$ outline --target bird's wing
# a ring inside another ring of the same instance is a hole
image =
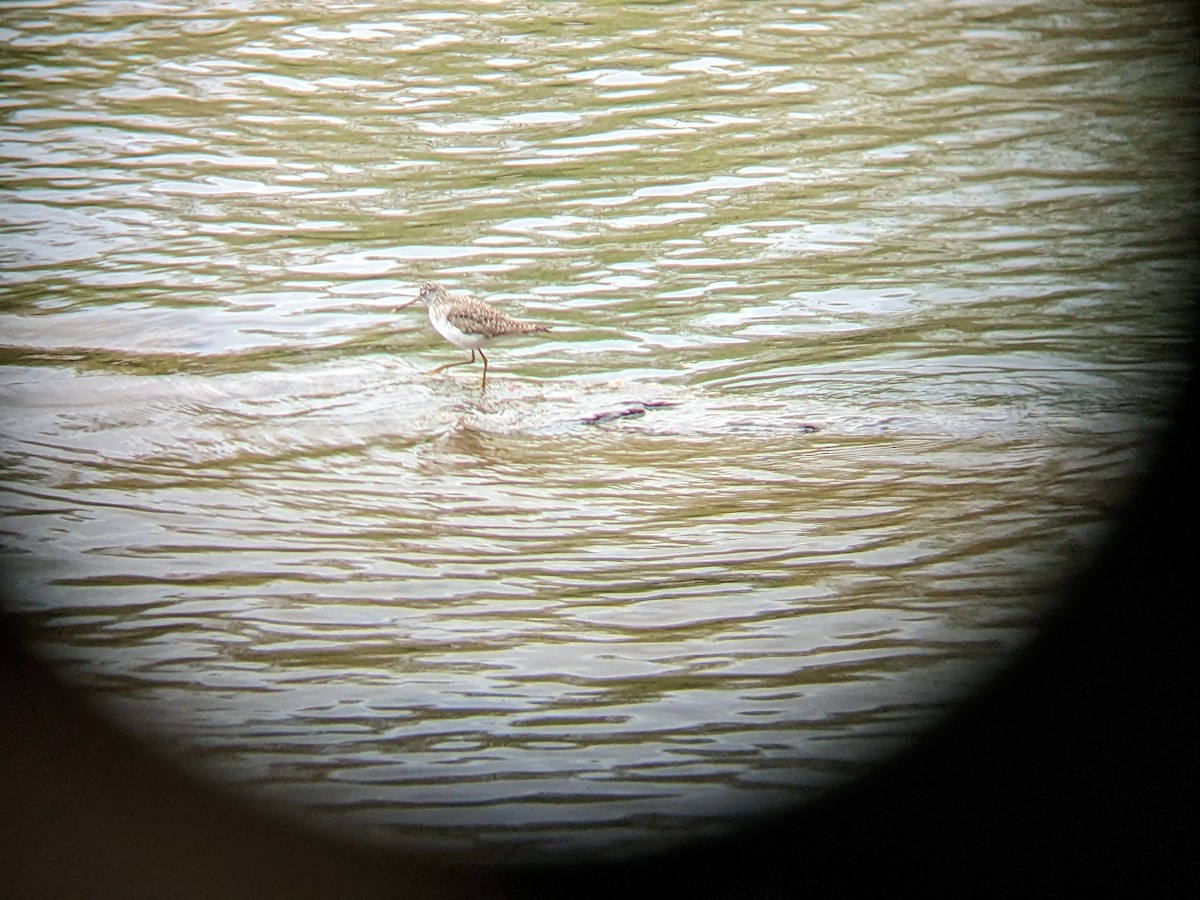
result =
[[[479,334],[490,337],[513,333],[549,330],[545,327],[519,321],[489,307],[472,307],[454,308],[446,313],[446,319],[453,326],[461,331],[472,334]]]

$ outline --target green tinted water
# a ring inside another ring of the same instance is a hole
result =
[[[9,3],[3,11],[0,369],[9,603],[33,626],[39,650],[106,707],[213,776],[367,841],[505,859],[643,850],[713,831],[844,782],[904,744],[1021,647],[1069,574],[1088,560],[1159,426],[1180,375],[1193,139],[1183,6],[971,4],[287,4],[248,13],[226,4]],[[390,312],[432,278],[555,330],[494,349],[486,394],[475,366],[423,374],[461,354],[432,333],[419,307]]]

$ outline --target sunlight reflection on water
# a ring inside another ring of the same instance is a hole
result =
[[[573,8],[555,19],[522,4],[458,12],[300,6],[256,14],[173,8],[127,17],[100,3],[48,7],[11,3],[0,39],[28,60],[8,67],[3,173],[2,448],[11,606],[34,624],[38,650],[105,707],[213,776],[371,842],[504,859],[645,851],[812,797],[896,751],[1013,655],[1096,544],[1161,420],[1182,370],[1183,176],[1191,164],[1182,96],[1187,33],[1130,8],[940,8],[905,2],[855,10],[687,3],[668,28],[658,8]],[[496,349],[484,394],[475,367],[423,374],[461,353],[437,339],[419,310],[391,311],[429,278],[483,293],[513,314],[551,324],[553,332]]]

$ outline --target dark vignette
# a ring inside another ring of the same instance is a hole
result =
[[[992,685],[907,751],[862,779],[797,812],[727,839],[629,863],[498,870],[430,865],[330,842],[270,816],[183,774],[151,750],[97,717],[22,648],[20,621],[0,617],[0,895],[18,900],[177,898],[181,900],[350,900],[449,898],[512,900],[653,897],[657,900],[752,900],[960,890],[976,896],[1059,893],[1069,889],[1160,898],[1191,896],[1200,882],[1200,835],[1195,820],[1200,755],[1190,734],[1197,717],[1196,622],[1198,466],[1197,298],[1193,292],[1189,378],[1177,400],[1172,426],[1152,455],[1115,534],[1026,651]],[[1194,233],[1188,286],[1200,283]]]
[[[1189,736],[1196,714],[1194,615],[1196,574],[1197,380],[1193,369],[1176,416],[1112,541],[1029,649],[975,700],[897,759],[816,805],[725,841],[626,864],[501,871],[431,868],[324,841],[243,806],[185,776],[93,715],[22,651],[14,622],[5,622],[0,688],[2,767],[0,778],[0,884],[12,898],[202,898],[206,900],[419,897],[551,898],[649,896],[695,900],[761,900],[866,891],[969,889],[987,894],[1080,888],[1158,897],[1180,896],[1200,882],[1200,844],[1193,818],[1200,759]]]

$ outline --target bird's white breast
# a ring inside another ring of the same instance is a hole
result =
[[[431,325],[442,337],[459,347],[472,350],[480,348],[487,343],[486,335],[464,333],[453,326],[441,311],[435,308],[430,308],[429,315]]]

